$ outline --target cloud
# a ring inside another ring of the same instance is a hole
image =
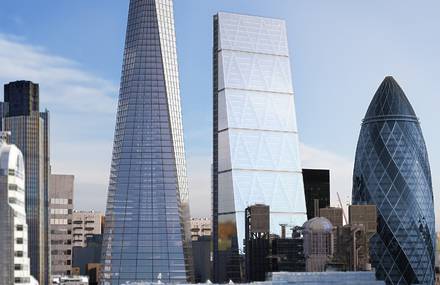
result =
[[[118,89],[117,85],[112,82],[98,77],[86,71],[77,63],[69,59],[51,54],[41,47],[36,47],[28,44],[21,39],[17,37],[0,34],[0,79],[4,82],[19,80],[29,80],[40,83],[41,102],[49,107],[53,110],[60,110],[70,112],[101,113],[110,114],[114,114]]]
[[[78,63],[70,59],[52,54],[44,48],[31,45],[22,38],[9,35],[0,34],[0,82],[4,83],[17,80],[29,80],[40,84],[40,110],[47,108],[51,114],[51,163],[53,173],[65,173],[74,174],[76,185],[75,194],[76,208],[102,210],[106,200],[106,192],[110,167],[111,150],[117,101],[118,87],[115,83],[100,77],[88,71]]]

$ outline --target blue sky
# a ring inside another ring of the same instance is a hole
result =
[[[438,131],[440,94],[438,80],[440,72],[439,4],[434,1],[418,1],[284,0],[175,0],[175,14],[184,122],[192,211],[195,216],[209,216],[212,107],[211,67],[212,55],[212,15],[219,11],[226,11],[280,18],[287,21],[296,105],[303,164],[307,167],[326,167],[332,170],[332,202],[336,201],[334,193],[339,190],[344,201],[349,200],[354,153],[362,119],[373,95],[385,75],[393,75],[405,91],[421,121],[430,157],[436,197],[440,184],[440,136]],[[76,207],[103,209],[105,204],[123,47],[129,0],[111,0],[40,1],[14,0],[0,3],[0,82],[29,78],[40,83],[41,108],[48,107],[52,116],[52,166],[55,173],[71,173],[76,175]]]

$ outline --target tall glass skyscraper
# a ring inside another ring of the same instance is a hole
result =
[[[370,241],[372,264],[375,268],[377,277],[389,284],[423,284],[430,285],[435,283],[435,223],[431,175],[427,151],[418,118],[403,91],[392,77],[386,77],[377,91],[370,105],[363,121],[357,148],[354,172],[352,204],[375,204],[378,212],[378,225],[377,232]]]
[[[102,252],[103,274],[103,284],[122,284],[128,281],[145,281],[182,282],[192,279],[192,266],[190,240],[188,195],[181,112],[172,0],[131,0],[130,4],[115,134],[106,213],[106,222]]]
[[[31,274],[38,280],[40,284],[48,284],[50,279],[50,252],[48,222],[48,186],[50,158],[49,143],[49,111],[39,112],[39,85],[28,81],[15,81],[4,86],[4,96],[2,126],[5,131],[10,131],[11,135],[8,139],[9,142],[15,144],[22,151],[24,159],[26,174],[25,186],[26,196],[26,215],[29,233],[29,253]]]
[[[301,225],[306,221],[306,212],[303,181],[300,163],[298,137],[285,21],[281,20],[219,12],[214,18],[213,91],[214,120],[213,155],[213,234],[214,278],[216,282],[239,281],[244,274],[241,270],[239,257],[243,252],[243,240],[245,236],[245,208],[254,204],[264,204],[270,206],[270,233],[280,234],[280,224]]]

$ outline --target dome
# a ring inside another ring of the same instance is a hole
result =
[[[315,217],[305,222],[303,226],[306,231],[317,232],[332,232],[333,228],[333,226],[330,221],[326,218],[322,217]]]

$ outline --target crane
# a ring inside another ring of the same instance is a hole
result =
[[[337,195],[340,206],[342,210],[345,223],[346,224],[348,224],[348,222],[343,206],[339,193],[337,191]]]

